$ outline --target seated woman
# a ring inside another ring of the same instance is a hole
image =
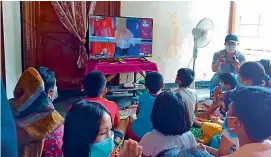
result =
[[[11,107],[13,111],[14,116],[17,130],[17,134],[19,149],[18,157],[26,157],[49,156],[63,156],[61,149],[62,145],[62,138],[64,126],[63,125],[64,120],[62,116],[54,109],[52,102],[57,96],[57,90],[55,76],[54,74],[55,73],[44,67],[34,69],[36,68],[29,68],[23,73],[18,82],[14,90],[14,98],[10,100]]]
[[[65,123],[63,142],[63,152],[65,157],[104,157],[115,156],[114,149],[115,146],[114,141],[114,133],[112,130],[112,123],[110,114],[108,110],[104,106],[99,103],[92,101],[87,101],[83,100],[78,103],[71,106],[66,116]],[[142,147],[138,146],[137,142],[130,140],[125,142],[123,149],[119,152],[119,157],[139,157],[141,153]],[[128,150],[132,148],[134,149],[132,151]],[[126,146],[130,143],[130,146]]]
[[[158,95],[155,101],[151,116],[151,120],[153,125],[153,131],[148,133],[144,135],[139,144],[143,147],[143,157],[154,157],[162,151],[166,149],[170,149],[176,146],[181,149],[197,147],[197,143],[194,136],[190,131],[191,123],[188,111],[184,102],[180,94],[172,91],[167,91]]]
[[[265,82],[264,80],[265,78],[265,70],[263,66],[260,63],[256,62],[245,62],[240,68],[239,76],[240,80],[240,84],[244,86],[264,86]]]

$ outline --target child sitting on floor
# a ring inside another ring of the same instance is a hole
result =
[[[228,110],[228,107],[231,102],[229,98],[229,97],[232,92],[232,90],[236,88],[237,84],[237,82],[235,74],[229,73],[225,73],[220,76],[220,83],[221,85],[226,91],[223,92],[220,88],[221,87],[217,87],[216,91],[220,91],[222,92],[217,92],[218,95],[217,96],[214,100],[212,105],[206,111],[202,113],[199,113],[195,114],[199,117],[206,118],[212,118],[213,123],[214,122],[222,125],[223,122],[221,120],[211,116],[216,110],[218,107],[221,115],[217,117],[223,118]]]
[[[98,71],[92,71],[86,75],[83,81],[83,89],[86,96],[85,100],[88,101],[93,101],[101,104],[105,106],[108,111],[109,111],[111,116],[113,128],[119,125],[120,123],[120,116],[117,104],[115,102],[111,101],[109,101],[103,97],[107,92],[106,83],[107,83],[105,75]]]
[[[169,149],[176,147],[180,149],[186,149],[193,148],[197,147],[197,143],[194,136],[190,131],[191,127],[191,123],[188,111],[183,99],[179,93],[171,91],[167,91],[158,95],[155,100],[153,109],[151,115],[151,121],[153,125],[153,131],[146,134],[144,136],[139,143],[142,147],[142,151],[143,157],[154,157],[164,150]]]
[[[197,105],[198,101],[196,93],[189,88],[189,87],[192,83],[194,80],[195,76],[195,72],[192,70],[188,68],[182,68],[178,70],[175,82],[179,85],[179,87],[175,92],[179,93],[182,97],[189,113],[191,123],[192,125],[195,118],[195,113],[197,110]]]
[[[128,136],[132,139],[133,139],[139,142],[142,137],[148,132],[152,130],[152,123],[150,119],[150,117],[153,107],[155,99],[159,92],[163,86],[163,78],[161,74],[156,72],[149,72],[151,73],[147,73],[145,80],[145,85],[149,93],[145,94],[144,94],[139,97],[139,104],[137,110],[137,119],[133,120],[133,118],[130,118],[132,122],[131,126],[128,132]]]

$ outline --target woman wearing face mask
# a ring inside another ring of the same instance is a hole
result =
[[[264,86],[265,84],[264,77],[265,79],[265,72],[264,68],[260,63],[256,62],[246,62],[241,66],[239,74],[240,80],[241,85],[246,86]]]
[[[114,133],[112,130],[112,125],[110,113],[108,111],[104,106],[96,102],[88,101],[84,100],[74,105],[72,105],[66,116],[65,120],[65,124],[63,142],[63,149],[64,157],[105,157],[114,156],[113,152],[115,147],[114,142]],[[124,150],[121,150],[119,157],[139,157],[141,154],[141,149],[136,142],[132,142],[132,145],[127,147],[124,143]],[[131,140],[127,143],[131,144]],[[128,150],[132,148],[132,151]]]
[[[225,44],[224,42],[225,48],[225,49],[215,53],[213,57],[212,67],[212,71],[216,73],[215,74],[211,80],[210,87],[211,95],[214,91],[215,87],[219,86],[219,76],[224,73],[231,73],[238,74],[240,67],[245,61],[246,60],[245,57],[241,51],[240,53],[237,49],[238,44],[238,37],[235,35],[227,35],[225,39]]]
[[[17,130],[17,134],[19,149],[18,157],[39,157],[62,156],[62,139],[64,126],[63,125],[64,120],[62,116],[54,109],[52,102],[57,96],[57,92],[56,81],[54,72],[44,67],[34,68],[30,67],[22,75],[19,80],[14,90],[14,98],[10,100],[11,108],[12,108],[16,126]]]

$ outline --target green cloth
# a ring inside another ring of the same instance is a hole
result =
[[[199,139],[202,139],[201,131],[202,130],[198,127],[193,126],[190,130],[195,137]]]

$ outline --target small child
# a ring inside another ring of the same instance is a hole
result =
[[[83,81],[83,89],[86,96],[85,100],[88,101],[92,101],[97,102],[105,106],[108,111],[109,111],[111,116],[113,128],[119,125],[120,123],[120,116],[117,104],[115,102],[111,101],[109,101],[103,97],[107,92],[106,83],[107,83],[105,75],[98,71],[92,71],[86,75]]]
[[[193,82],[195,78],[195,72],[192,70],[188,68],[182,68],[178,70],[175,83],[176,82],[179,86],[179,88],[174,91],[178,93],[181,95],[188,110],[190,117],[191,124],[193,124],[193,122],[195,118],[195,113],[197,110],[197,105],[198,101],[197,96],[194,91],[192,91],[189,87]]]
[[[202,113],[197,113],[196,115],[199,117],[210,118],[211,115],[215,112],[218,107],[221,115],[221,116],[218,117],[222,118],[224,117],[226,112],[228,111],[229,105],[231,102],[229,97],[232,92],[232,90],[236,88],[237,86],[237,82],[235,74],[229,73],[225,73],[221,75],[220,76],[220,85],[227,91],[223,91],[219,88],[221,87],[217,87],[216,91],[221,91],[220,92],[216,92],[217,94],[217,95],[214,100],[212,105],[206,111]],[[215,120],[219,123],[217,124],[221,124],[221,121],[218,119]]]
[[[161,74],[157,72],[148,72],[146,76],[145,81],[145,85],[149,93],[145,94],[144,94],[139,97],[139,104],[137,110],[137,119],[133,120],[131,117],[132,124],[131,127],[128,132],[128,135],[130,138],[139,142],[142,137],[148,132],[152,130],[152,123],[150,118],[154,103],[156,97],[160,91],[163,86],[163,78]]]
[[[176,147],[180,149],[186,149],[193,148],[197,147],[197,143],[195,137],[190,131],[191,127],[191,123],[188,111],[183,99],[180,94],[172,91],[165,91],[157,96],[155,100],[153,109],[151,115],[151,121],[153,125],[153,131],[146,134],[144,136],[139,143],[142,147],[142,156],[149,156],[154,157],[164,150],[169,149]]]

